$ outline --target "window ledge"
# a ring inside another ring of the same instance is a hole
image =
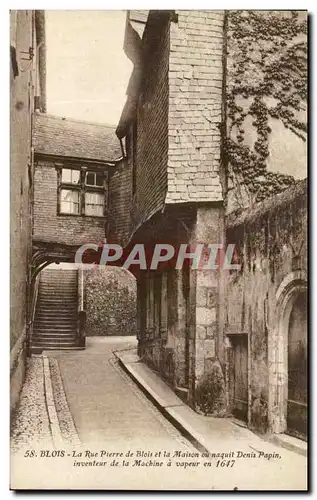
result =
[[[80,217],[83,215],[79,214],[76,214],[64,212],[57,212],[57,215],[60,216],[65,216],[76,217]]]
[[[74,217],[78,217],[98,219],[105,219],[108,217],[104,215],[101,216],[97,215],[78,214],[67,213],[61,212],[57,212],[57,216],[64,216],[69,217],[67,216]]]

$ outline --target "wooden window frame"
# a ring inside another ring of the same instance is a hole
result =
[[[104,218],[107,216],[108,194],[108,170],[102,170],[89,167],[65,164],[54,164],[57,171],[57,215],[62,216],[99,218]],[[79,192],[79,213],[77,214],[62,212],[61,209],[61,193],[62,189],[65,189]],[[87,215],[85,212],[85,197],[86,193],[98,193],[104,195],[103,215]],[[62,182],[62,170],[64,169],[76,170],[80,172],[80,182],[76,184],[66,182]],[[87,173],[103,174],[103,186],[97,186],[87,185],[86,182]]]

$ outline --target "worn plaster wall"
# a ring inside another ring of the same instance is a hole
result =
[[[34,89],[33,74],[34,68],[30,62],[21,60],[21,51],[26,51],[33,46],[33,34],[32,30],[33,14],[31,10],[20,10],[10,14],[16,15],[16,28],[13,43],[15,43],[19,74],[14,76],[12,65],[10,69],[10,208],[10,311],[11,385],[11,395],[10,408],[13,409],[16,405],[24,376],[24,359],[25,355],[24,348],[26,329],[28,264],[30,259],[31,231],[31,206],[30,202],[32,186],[31,153],[31,116],[33,109],[33,101]]]
[[[229,334],[247,333],[249,337],[249,354],[250,358],[249,373],[249,425],[259,430],[266,431],[269,425],[269,391],[273,390],[269,383],[270,370],[274,370],[272,360],[272,352],[269,356],[269,342],[277,328],[278,314],[276,293],[282,281],[292,273],[299,271],[305,273],[307,268],[307,181],[300,181],[297,185],[272,198],[267,200],[242,216],[229,217],[227,221],[227,241],[236,244],[237,260],[241,265],[240,271],[229,271],[223,275],[225,290],[225,332]]]
[[[32,67],[29,71],[21,72],[15,78],[11,67],[10,94],[11,101],[10,112],[11,126],[10,133],[11,137],[10,146],[11,176],[10,190],[11,212],[11,243],[10,247],[11,257],[11,348],[22,333],[25,326],[26,302],[26,277],[28,272],[27,268],[30,248],[30,217],[31,173],[30,169],[31,157],[31,150],[32,76]],[[18,53],[32,46],[32,12],[27,10],[17,12],[16,29],[16,49]]]

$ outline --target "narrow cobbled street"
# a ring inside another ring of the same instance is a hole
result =
[[[18,461],[13,470],[18,472],[20,488],[33,484],[40,488],[84,488],[108,489],[120,487],[124,489],[191,489],[201,485],[201,489],[252,489],[262,476],[264,489],[270,489],[279,473],[281,489],[303,488],[302,480],[289,476],[290,463],[303,467],[305,457],[263,442],[263,449],[274,456],[280,454],[281,458],[273,458],[269,460],[251,459],[256,453],[248,441],[253,435],[247,430],[236,427],[235,435],[223,441],[223,448],[219,449],[219,439],[215,440],[215,452],[243,450],[250,455],[245,460],[225,461],[226,467],[220,465],[221,460],[208,460],[170,423],[143,393],[119,364],[113,352],[136,347],[136,340],[131,337],[88,338],[86,351],[47,351],[41,356],[31,358],[19,408],[12,431],[12,461]],[[53,409],[47,393],[51,391],[54,402]],[[49,368],[50,385],[47,379],[46,363]],[[164,485],[162,481],[162,468],[164,468]],[[259,440],[254,436],[256,448]],[[56,414],[57,423],[51,420]],[[21,469],[24,473],[21,483]],[[239,435],[242,443],[239,447]]]

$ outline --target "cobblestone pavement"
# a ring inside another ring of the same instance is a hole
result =
[[[58,363],[70,411],[73,417],[79,437],[83,445],[117,447],[118,443],[127,450],[137,445],[139,449],[147,449],[150,443],[151,447],[160,446],[179,446],[192,449],[191,444],[168,422],[122,369],[113,354],[113,349],[127,348],[135,345],[135,341],[106,338],[103,342],[87,339],[89,344],[87,351],[57,352],[47,354]]]
[[[121,337],[105,338],[88,338],[86,351],[54,351],[44,353],[49,357],[53,391],[60,430],[64,443],[63,450],[55,450],[55,459],[52,455],[53,446],[47,445],[47,458],[39,459],[42,447],[36,461],[23,458],[14,467],[15,476],[13,481],[19,488],[96,489],[164,489],[168,490],[191,489],[216,490],[251,489],[266,490],[305,489],[305,458],[281,449],[281,458],[259,461],[254,459],[238,460],[233,468],[222,460],[212,460],[207,468],[199,452],[161,414],[117,363],[112,351],[134,347],[136,343],[135,339]],[[39,359],[33,358],[30,364],[26,384],[23,390],[18,418],[19,430],[13,431],[13,442],[20,443],[34,435],[37,443],[40,432],[47,436],[48,425],[43,392],[43,372]],[[240,449],[244,446],[233,437],[226,441],[232,443],[232,450]],[[247,449],[252,456],[252,445]],[[120,455],[119,459],[113,458],[114,454]],[[169,456],[174,458],[169,466]],[[295,475],[291,466],[297,470]],[[35,418],[30,419],[27,413]]]
[[[52,446],[48,416],[46,407],[44,391],[44,383],[43,362],[42,357],[31,357],[27,363],[26,378],[22,389],[19,407],[14,417],[11,432],[11,449],[13,453],[29,448],[31,444],[34,446],[41,444],[45,441],[48,445]]]

